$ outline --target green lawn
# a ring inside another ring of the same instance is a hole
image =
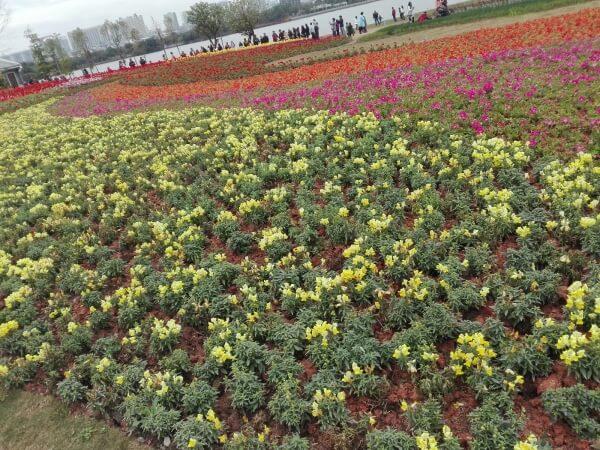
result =
[[[387,26],[375,32],[359,38],[357,42],[366,42],[388,37],[411,33],[421,30],[461,24],[500,17],[515,16],[539,11],[543,11],[585,2],[589,0],[523,0],[522,2],[503,5],[475,8],[455,13],[449,16],[428,21],[422,24],[401,22],[393,25]]]
[[[66,406],[50,396],[38,395],[22,391],[14,391],[0,398],[0,450],[101,450],[145,450],[149,448],[129,438],[118,430],[109,426],[103,422],[86,417],[70,415]]]

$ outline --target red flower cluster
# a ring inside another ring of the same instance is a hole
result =
[[[0,89],[0,102],[1,102],[37,93],[42,91],[59,85],[65,81],[47,81],[45,82],[37,83],[16,88]]]
[[[352,56],[334,61],[325,61],[270,73],[256,73],[269,57],[272,61],[275,55],[282,59],[291,53],[288,49],[297,47],[276,46],[226,53],[214,57],[196,58],[174,64],[157,66],[144,72],[128,74],[123,81],[103,85],[90,91],[94,102],[100,105],[115,102],[155,102],[211,96],[240,91],[266,91],[270,89],[335,78],[342,75],[363,73],[369,71],[416,65],[428,65],[438,61],[483,55],[490,52],[557,44],[565,41],[588,39],[600,35],[600,8],[579,11],[573,14],[540,19],[496,28],[482,29],[449,38],[411,44],[399,48]],[[141,86],[133,84],[148,83],[151,78],[155,84],[165,84],[160,86]],[[172,84],[174,80],[187,83]],[[189,84],[194,78],[198,81]]]
[[[214,53],[204,53],[194,57],[181,58],[174,61],[148,66],[144,69],[124,73],[122,77],[124,84],[141,86],[154,85],[165,85],[242,78],[278,70],[274,67],[270,67],[269,63],[291,57],[325,49],[342,44],[345,40],[338,37],[329,37],[319,40],[313,40],[309,39],[288,41],[282,43],[239,49],[230,50]]]

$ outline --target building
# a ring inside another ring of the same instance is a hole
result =
[[[96,26],[82,29],[87,41],[89,47],[91,51],[103,50],[109,47],[110,43],[107,38],[102,32],[102,25]],[[67,33],[72,48],[75,49],[76,47],[75,42],[73,38],[73,34],[75,30]]]
[[[33,57],[31,52],[32,51],[28,49],[26,50],[25,50],[8,54],[1,56],[5,59],[17,62],[22,64],[25,63],[33,63]]]
[[[136,30],[141,38],[146,38],[150,36],[150,32],[146,26],[144,20],[142,16],[137,14],[132,15],[134,16],[130,16],[123,18],[119,18],[119,20],[124,22],[128,26],[130,30]]]
[[[164,20],[165,28],[168,31],[180,32],[180,27],[177,15],[175,12],[169,12],[164,15]]]
[[[23,85],[24,84],[21,73],[22,67],[20,63],[0,58],[0,74],[3,76],[10,87],[15,88]]]
[[[55,38],[59,40],[58,41],[62,49],[65,53],[67,56],[71,56],[73,53],[73,48],[70,44],[69,40],[64,36],[59,34],[52,34],[54,35],[50,35],[42,37],[41,36],[41,40],[45,42],[46,40]]]

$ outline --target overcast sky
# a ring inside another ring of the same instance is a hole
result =
[[[162,24],[164,12],[176,11],[181,21],[181,13],[189,8],[196,1],[192,0],[4,0],[11,12],[9,24],[0,37],[0,54],[10,53],[28,48],[28,42],[24,37],[24,33],[27,27],[42,36],[57,32],[66,36],[67,32],[79,26],[84,27],[102,24],[105,19],[114,19],[127,16],[136,13],[142,15],[147,26],[152,27],[151,17]]]

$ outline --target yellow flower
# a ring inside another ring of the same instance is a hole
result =
[[[580,220],[580,226],[585,229],[592,227],[597,223],[596,219],[592,217],[582,217]]]

